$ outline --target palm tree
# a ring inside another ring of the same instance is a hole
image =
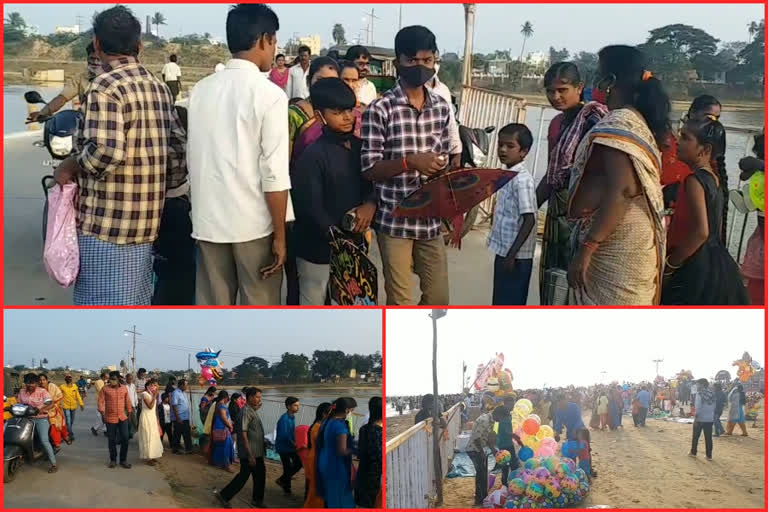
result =
[[[162,13],[158,12],[156,12],[152,18],[150,22],[156,26],[156,36],[159,37],[159,26],[162,25],[167,25],[166,21],[167,21],[165,17]]]
[[[751,42],[754,36],[758,31],[759,29],[759,24],[754,21],[752,21],[748,26],[749,38],[749,42]]]
[[[26,23],[20,13],[16,12],[11,12],[4,20],[4,24],[10,25],[12,28],[16,28],[18,29],[26,27]]]
[[[334,25],[332,32],[332,37],[336,44],[337,45],[342,45],[346,44],[345,30],[341,24],[338,23]]]
[[[522,45],[520,57],[520,74],[521,72],[520,81],[520,85],[522,89],[523,77],[523,56],[526,42],[528,38],[532,37],[534,30],[531,21],[526,21],[521,28],[521,33],[524,37],[523,45]]]

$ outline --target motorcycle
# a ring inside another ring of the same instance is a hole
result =
[[[478,168],[486,165],[490,147],[490,135],[496,130],[496,126],[490,126],[483,128],[472,128],[459,124],[459,135],[462,145],[461,159],[460,164],[462,168]],[[477,205],[464,214],[462,226],[461,238],[467,235],[475,225],[481,206]],[[453,227],[449,220],[445,219],[442,221],[445,243],[449,244],[452,239]],[[456,100],[452,97],[454,110],[456,110]],[[456,118],[458,121],[458,114]]]
[[[46,148],[53,160],[44,160],[43,165],[55,169],[59,162],[76,152],[77,148],[76,139],[84,120],[82,112],[75,110],[62,110],[52,115],[38,118],[34,122],[43,123],[43,141],[34,141],[33,146]],[[42,237],[44,242],[46,237],[48,209],[48,193],[56,184],[53,174],[47,174],[42,177],[41,182],[45,198],[42,226]],[[25,101],[29,104],[43,104],[47,103],[37,91],[29,91],[24,94]]]
[[[38,413],[38,408],[19,403],[10,406],[11,418],[4,423],[4,473],[3,480],[5,484],[14,480],[24,462],[33,462],[45,457],[46,455],[35,434],[35,426],[34,418]],[[52,400],[48,399],[44,402],[45,406],[52,404]]]

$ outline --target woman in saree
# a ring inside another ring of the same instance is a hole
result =
[[[230,472],[234,472],[231,466],[234,462],[234,455],[232,434],[234,427],[229,414],[229,395],[227,391],[221,390],[216,398],[211,405],[211,409],[208,415],[213,417],[211,428],[211,444],[212,446],[209,463],[212,465]]]
[[[352,457],[355,452],[352,432],[346,419],[353,411],[357,405],[353,398],[340,397],[334,402],[328,418],[323,423],[317,438],[317,458],[315,462],[316,491],[323,497],[326,508],[355,508],[355,504],[352,486],[352,476],[353,472]]]
[[[275,67],[272,68],[269,74],[269,79],[279,87],[285,91],[289,74],[289,69],[285,65],[285,56],[281,54],[278,54],[275,59]]]
[[[308,452],[304,469],[306,485],[306,496],[304,504],[304,508],[324,508],[324,501],[322,497],[318,492],[316,487],[315,468],[315,463],[317,456],[317,441],[319,432],[323,422],[326,420],[331,410],[331,403],[324,402],[319,405],[316,410],[316,417],[309,429],[307,446]]]
[[[659,305],[661,281],[665,255],[665,239],[663,221],[664,206],[660,182],[661,166],[660,142],[669,134],[670,100],[661,83],[647,68],[647,57],[635,47],[617,45],[603,48],[599,53],[599,89],[605,92],[610,113],[595,126],[580,144],[571,173],[569,188],[568,217],[573,229],[571,240],[572,258],[568,269],[569,303],[577,305]]]
[[[537,204],[539,208],[547,201],[548,205],[542,242],[542,252],[539,278],[541,305],[547,304],[547,291],[549,284],[545,272],[557,268],[565,271],[568,265],[570,232],[566,217],[567,190],[571,168],[576,150],[580,142],[589,130],[609,112],[605,105],[594,101],[588,103],[584,103],[584,84],[581,79],[577,66],[570,62],[560,62],[551,66],[545,74],[544,81],[547,97],[552,107],[561,112],[550,123],[548,133],[549,156],[546,174],[536,188]]]
[[[69,437],[63,412],[61,405],[63,398],[63,394],[57,385],[49,381],[47,374],[40,374],[39,377],[41,387],[48,391],[53,402],[53,407],[49,410],[50,436],[51,442],[56,449],[60,446],[62,441],[71,444],[71,441]]]
[[[745,423],[744,405],[746,404],[746,397],[741,383],[737,383],[731,390],[728,395],[728,402],[729,406],[728,419],[725,430],[725,435],[731,436],[737,424],[740,428],[744,437],[748,436]]]

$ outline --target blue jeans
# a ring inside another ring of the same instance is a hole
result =
[[[63,409],[63,412],[65,419],[68,435],[71,440],[74,440],[74,436],[72,427],[74,423],[76,413],[76,409],[68,410],[70,409]]]
[[[50,424],[48,418],[34,418],[35,428],[35,434],[39,443],[46,454],[50,463],[55,466],[56,462],[54,450],[49,438],[49,434]]]
[[[526,305],[533,263],[533,259],[520,259],[516,260],[512,271],[508,270],[504,263],[505,258],[497,255],[495,259],[494,268],[494,276],[492,305]]]
[[[715,436],[719,436],[725,432],[725,430],[721,422],[719,415],[715,414],[714,424]]]

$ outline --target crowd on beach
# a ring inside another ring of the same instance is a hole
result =
[[[461,166],[462,143],[449,89],[438,78],[440,61],[436,36],[425,26],[403,27],[394,38],[396,86],[379,94],[368,77],[370,54],[364,46],[353,46],[344,54],[311,58],[309,48],[301,47],[295,64],[286,68],[284,55],[275,56],[279,17],[264,4],[233,5],[225,21],[231,60],[191,88],[187,108],[174,106],[182,75],[174,54],[158,79],[139,62],[141,24],[124,5],[104,10],[94,18],[94,41],[89,47],[88,72],[67,94],[80,91],[85,122],[77,153],[63,161],[55,170],[58,183],[78,183],[76,209],[80,265],[73,298],[77,305],[218,304],[280,304],[283,273],[287,282],[286,304],[322,305],[328,302],[330,241],[341,236],[366,253],[375,237],[381,255],[387,304],[450,304],[447,259],[440,217],[396,217],[393,210],[425,181]],[[539,271],[541,304],[553,303],[552,288],[567,287],[569,304],[626,305],[683,304],[763,304],[763,207],[741,270],[724,245],[729,186],[725,166],[726,131],[720,120],[721,104],[710,95],[696,98],[676,132],[670,124],[670,100],[661,81],[649,69],[647,57],[636,47],[613,45],[599,51],[599,79],[587,102],[584,82],[575,63],[554,62],[543,79],[550,105],[559,111],[548,129],[549,152],[546,176],[536,185],[524,161],[533,144],[532,132],[523,124],[509,124],[498,131],[498,157],[505,168],[518,174],[498,192],[487,249],[495,256],[492,304],[525,304],[532,272],[538,209],[547,203]],[[755,156],[740,161],[744,181],[764,172],[762,135],[755,142]],[[47,114],[64,104],[61,96],[42,110]],[[411,287],[414,272],[419,277],[420,296]]]
[[[265,507],[266,463],[268,445],[279,455],[284,472],[275,482],[287,495],[292,493],[291,480],[303,467],[305,479],[304,508],[380,508],[382,476],[382,398],[374,397],[368,402],[368,412],[355,435],[347,418],[358,406],[353,398],[345,397],[317,406],[315,421],[310,425],[296,425],[295,417],[301,405],[298,397],[285,398],[286,411],[278,420],[274,442],[268,444],[260,414],[262,390],[250,386],[233,393],[210,386],[197,404],[203,431],[195,432],[202,455],[208,464],[236,474],[228,485],[215,494],[222,507],[231,508],[230,500],[241,491],[249,479],[253,480],[252,507]],[[77,409],[84,410],[85,406],[80,390],[94,387],[99,420],[89,428],[94,437],[102,433],[107,437],[109,468],[131,468],[128,458],[130,439],[137,437],[139,459],[152,467],[163,455],[166,435],[173,455],[192,455],[194,423],[187,380],[170,377],[163,391],[158,380],[141,368],[135,373],[105,372],[87,386],[83,378],[75,384],[70,373],[65,373],[63,385],[50,382],[47,374],[27,373],[15,402],[38,408],[38,414],[34,417],[35,433],[49,463],[49,473],[58,472],[56,456],[62,442],[71,445],[75,440],[73,428]]]
[[[524,398],[532,404],[532,413],[542,425],[551,428],[555,441],[574,441],[577,452],[570,454],[590,478],[598,477],[591,456],[591,431],[614,431],[623,427],[623,415],[631,415],[634,427],[640,429],[646,428],[649,414],[657,418],[660,410],[672,411],[677,407],[676,416],[692,420],[692,437],[689,456],[697,457],[700,437],[704,437],[706,459],[711,461],[713,454],[713,437],[732,435],[738,425],[742,436],[747,437],[745,410],[747,402],[743,384],[737,380],[730,383],[715,381],[711,387],[708,380],[690,378],[671,386],[667,383],[651,382],[585,386],[577,387],[518,390],[505,396],[489,393],[440,395],[436,401],[432,394],[420,396],[387,397],[392,406],[400,412],[408,407],[413,411],[417,410],[416,423],[432,417],[435,408],[442,419],[440,428],[445,428],[444,413],[456,404],[460,404],[463,427],[471,432],[466,450],[474,465],[476,474],[475,505],[481,505],[488,492],[487,451],[495,454],[502,450],[510,452],[510,460],[493,469],[502,471],[502,483],[506,486],[509,473],[521,467],[516,453],[525,446],[512,425],[516,403]],[[725,427],[720,420],[724,412],[727,418]],[[475,414],[469,415],[470,409],[480,409]]]

